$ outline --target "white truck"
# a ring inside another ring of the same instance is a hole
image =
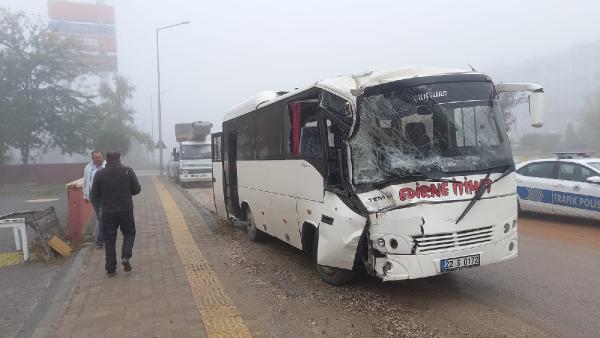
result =
[[[168,176],[183,186],[189,183],[198,182],[212,182],[211,144],[206,142],[206,138],[210,133],[212,126],[211,122],[201,121],[191,123],[181,123],[175,125],[176,141],[179,142],[179,147],[173,148],[167,171]]]

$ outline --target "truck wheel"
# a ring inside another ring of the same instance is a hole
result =
[[[350,283],[354,278],[353,270],[349,270],[338,268],[325,266],[317,264],[318,250],[319,232],[318,229],[315,233],[313,243],[313,262],[319,275],[322,280],[331,285],[336,286],[340,286]]]
[[[263,241],[265,237],[265,233],[260,230],[256,227],[256,224],[252,215],[250,208],[247,208],[246,212],[247,232],[249,237],[252,241],[257,242]]]

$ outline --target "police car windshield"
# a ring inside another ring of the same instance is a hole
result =
[[[204,144],[200,145],[181,145],[181,158],[185,160],[194,159],[207,159],[211,158],[211,144]]]
[[[350,142],[352,152],[354,184],[380,184],[398,177],[418,172],[427,174],[477,171],[514,164],[512,158],[501,114],[492,83],[488,82],[453,82],[449,83],[437,83],[396,89],[363,96],[359,102],[359,130]]]

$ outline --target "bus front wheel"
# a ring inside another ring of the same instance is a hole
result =
[[[252,215],[252,213],[249,207],[246,209],[246,213],[247,231],[248,235],[251,240],[257,242],[264,240],[265,234],[260,230],[256,227],[256,224]]]
[[[322,280],[331,285],[338,286],[347,284],[353,280],[354,276],[353,271],[339,268],[320,265],[317,263],[318,251],[319,232],[318,229],[315,233],[313,243],[313,262],[319,275]]]

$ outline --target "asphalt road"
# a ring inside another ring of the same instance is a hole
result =
[[[520,220],[519,225],[522,229],[520,237],[519,256],[516,260],[455,274],[451,285],[436,285],[440,287],[449,287],[465,295],[502,311],[517,315],[534,326],[552,334],[565,337],[597,337],[600,331],[600,248],[587,245],[590,239],[600,240],[600,225],[590,228],[589,223],[564,220],[555,221],[537,216],[529,216]],[[541,220],[553,229],[561,231],[565,234],[564,240],[549,235],[543,228],[535,227]],[[572,233],[578,233],[583,236],[578,243],[572,243]]]
[[[61,265],[35,261],[27,264],[21,264],[0,268],[0,337],[15,337],[23,329],[32,313],[34,313],[40,302],[44,301],[44,296],[56,277],[64,269]],[[47,186],[32,185],[28,187],[24,185],[0,189],[0,216],[12,212],[45,209],[53,205],[63,227],[67,218],[67,195],[63,185]],[[0,229],[0,253],[15,251],[12,229]],[[31,243],[35,235],[32,230],[28,228],[28,236]]]
[[[465,270],[425,279],[387,283],[372,279],[365,285],[387,305],[406,305],[413,316],[420,316],[424,327],[435,326],[442,335],[452,336],[461,332],[468,336],[495,335],[581,337],[597,337],[600,330],[600,228],[600,222],[531,214],[525,214],[519,218],[519,257],[514,260],[469,270]],[[253,250],[258,262],[269,255],[269,261],[283,264],[289,251],[296,251],[275,239],[261,246],[251,242],[244,250]],[[211,208],[211,191],[207,188],[186,189],[204,207]],[[312,267],[299,261],[290,271],[300,280],[313,274]],[[453,327],[452,331],[445,332],[445,327]],[[273,276],[273,283],[277,283],[278,276]],[[267,271],[261,277],[269,279]],[[243,240],[234,245],[246,244]],[[339,308],[340,313],[345,309]]]
[[[426,279],[403,282],[371,284],[381,294],[387,293],[397,302],[411,302],[416,308],[427,308],[428,320],[452,323],[464,329],[467,335],[479,336],[484,333],[482,325],[492,327],[498,335],[515,334],[503,331],[508,326],[522,326],[522,330],[539,329],[532,332],[522,331],[518,336],[552,335],[562,337],[598,337],[600,330],[600,241],[600,223],[592,221],[527,214],[519,218],[519,257],[514,260],[469,270],[459,271]],[[406,292],[407,284],[411,292]],[[474,324],[479,320],[481,325]]]

